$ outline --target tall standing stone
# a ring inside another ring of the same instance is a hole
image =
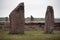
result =
[[[10,33],[15,34],[23,34],[24,32],[24,26],[25,22],[24,17],[24,3],[23,2],[21,3],[13,10],[9,16],[10,22]]]
[[[34,21],[34,19],[32,15],[31,16],[31,21]]]
[[[45,33],[52,33],[53,32],[54,24],[54,11],[52,6],[48,6],[47,9],[45,17],[45,25],[44,29]]]

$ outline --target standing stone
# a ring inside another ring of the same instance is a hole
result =
[[[45,25],[44,29],[45,33],[52,33],[53,32],[54,24],[54,14],[53,7],[52,6],[48,6],[47,9],[45,17]]]
[[[5,21],[8,21],[8,17],[5,17]]]
[[[31,21],[34,21],[34,19],[32,15],[31,16]]]
[[[24,32],[24,26],[25,22],[24,17],[24,3],[23,2],[21,3],[13,10],[9,16],[10,22],[10,33],[15,34],[23,34]]]
[[[5,17],[4,28],[2,29],[8,28],[9,27],[8,18],[9,17]]]

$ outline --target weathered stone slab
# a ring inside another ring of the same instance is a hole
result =
[[[24,17],[24,3],[23,2],[21,3],[11,12],[9,16],[10,22],[10,33],[15,34],[23,34],[24,32],[24,26],[25,22]]]
[[[47,9],[45,17],[45,25],[44,29],[45,33],[52,33],[53,32],[54,24],[54,11],[52,6],[48,6]]]

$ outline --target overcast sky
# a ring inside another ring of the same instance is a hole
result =
[[[4,17],[9,16],[10,13],[19,3],[24,2],[25,4],[25,17],[30,17],[31,14],[33,17],[41,18],[44,18],[45,16],[46,11],[47,7],[47,6],[51,5],[49,6],[53,6],[54,12],[55,19],[56,18],[60,18],[60,0],[0,0],[0,17]]]

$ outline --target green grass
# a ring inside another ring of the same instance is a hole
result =
[[[12,35],[14,34],[7,34],[10,32],[6,30],[0,30],[0,40],[60,40],[60,31],[54,31],[54,33],[52,34],[44,34],[43,31],[37,30],[25,31],[25,33],[23,35],[17,34]]]

